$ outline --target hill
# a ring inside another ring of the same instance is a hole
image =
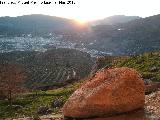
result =
[[[74,81],[77,81],[85,77],[90,73],[93,63],[93,61],[89,54],[81,52],[76,50],[70,49],[64,49],[60,48],[62,49],[55,49],[49,50],[45,52],[41,52],[23,51],[18,51],[6,53],[1,53],[0,56],[0,64],[2,68],[6,63],[19,64],[23,66],[25,70],[24,71],[26,75],[26,81],[25,86],[26,86],[33,89],[51,89],[63,86],[70,83]]]
[[[98,50],[111,52],[112,53],[115,55],[130,55],[141,54],[141,53],[153,51],[158,50],[160,49],[160,38],[159,33],[160,35],[160,29],[159,31],[160,25],[159,21],[160,19],[160,15],[156,15],[154,16],[150,16],[152,17],[138,19],[125,23],[118,24],[114,25],[98,25],[93,28],[94,30],[95,39],[97,40],[93,45],[89,45],[90,48],[97,48]]]
[[[136,69],[137,71],[141,73],[142,76],[145,81],[149,81],[160,82],[160,52],[152,52],[148,53],[145,53],[140,55],[134,56],[127,56],[107,57],[101,57],[97,62],[97,69],[100,69],[104,67],[127,67]]]
[[[14,36],[20,36],[22,34],[42,35],[46,34],[47,33],[52,33],[54,31],[58,31],[65,30],[70,31],[79,30],[79,28],[77,26],[75,21],[70,19],[63,18],[52,16],[38,14],[34,14],[32,15],[27,15],[15,17],[0,17],[0,33],[1,35]]]
[[[1,39],[0,43],[6,42],[1,46],[1,50],[5,49],[5,46],[8,46],[14,49],[14,43],[19,43],[24,41],[20,40],[15,41],[13,37],[13,41],[5,42],[4,37],[9,36],[19,36],[24,37],[29,34],[31,35],[31,38],[38,36],[46,37],[56,39],[60,41],[68,42],[74,45],[75,48],[78,48],[98,53],[98,52],[106,54],[117,55],[133,55],[140,54],[146,52],[155,51],[160,49],[160,29],[159,31],[160,25],[159,21],[160,19],[160,15],[157,15],[146,18],[131,17],[123,16],[112,16],[107,20],[115,23],[108,24],[102,25],[104,24],[93,26],[95,27],[90,27],[87,25],[82,26],[78,26],[75,21],[67,19],[55,17],[42,15],[26,15],[28,16],[12,17],[0,17],[0,27]],[[37,46],[38,42],[33,42],[34,46],[33,47]],[[48,44],[52,43],[52,39],[50,40]],[[26,43],[23,44],[26,46]],[[45,43],[45,41],[42,42]],[[63,46],[66,47],[66,45]]]
[[[122,16],[124,15],[112,16],[103,20],[108,22],[108,24],[102,24],[94,26],[90,26],[86,24],[81,26],[76,24],[74,20],[50,16],[42,15],[25,15],[27,16],[11,17],[0,17],[0,31],[2,40],[0,42],[4,42],[3,38],[10,36],[19,36],[24,37],[30,34],[33,39],[36,35],[37,36],[47,37],[57,39],[66,42],[70,42],[75,45],[74,48],[80,48],[84,50],[93,51],[102,53],[106,54],[108,53],[112,55],[133,55],[140,54],[146,52],[155,51],[160,49],[160,29],[159,31],[160,25],[159,21],[160,19],[160,15],[157,15],[146,18],[141,18],[134,16]],[[13,48],[12,44],[15,43],[14,38],[10,45],[10,43],[5,43],[4,46],[7,44]],[[34,46],[40,43],[34,42]],[[23,40],[18,40],[17,43]],[[46,44],[49,44],[53,41],[49,41],[51,42]],[[23,46],[26,46],[25,42]],[[3,50],[3,44],[2,46],[2,52]]]
[[[13,106],[12,110],[8,108],[8,104],[9,104],[7,100],[0,100],[0,119],[5,119],[10,117],[17,119],[17,117],[21,117],[21,120],[25,116],[29,117],[32,119],[38,119],[39,117],[37,113],[37,109],[43,106],[44,107],[50,108],[51,112],[53,112],[54,113],[50,116],[50,115],[44,117],[51,117],[50,118],[54,117],[55,113],[63,114],[61,112],[61,106],[57,108],[53,108],[52,106],[53,102],[57,101],[57,100],[62,102],[62,106],[65,103],[68,98],[78,87],[82,85],[82,82],[88,80],[91,76],[89,78],[83,79],[82,80],[69,85],[64,87],[52,90],[44,91],[31,92],[16,96],[13,101]],[[105,67],[119,67],[124,66],[132,68],[134,68],[139,71],[142,75],[144,79],[149,79],[153,81],[159,81],[160,79],[159,75],[160,67],[160,52],[149,52],[151,53],[147,53],[135,56],[117,56],[113,57],[113,56],[102,57],[98,59],[97,64],[99,63],[99,67],[97,65],[97,70],[102,68]],[[141,114],[147,119],[151,119],[154,118],[158,120],[159,116],[159,96],[160,98],[159,91],[158,92],[154,92],[151,94],[145,96],[145,114]],[[138,118],[143,117],[138,114],[136,114],[133,116]],[[129,115],[129,119],[133,117],[132,113],[130,117]],[[117,119],[120,117],[116,117]],[[32,63],[31,59],[30,62]]]
[[[140,19],[140,17],[136,16],[131,16],[119,15],[115,15],[113,16],[107,17],[101,20],[97,20],[90,23],[93,25],[114,25],[122,23],[126,23],[133,20]]]

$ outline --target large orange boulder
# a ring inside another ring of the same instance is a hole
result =
[[[141,108],[145,107],[144,106],[145,95],[144,90],[144,83],[140,76],[135,70],[130,68],[122,67],[122,68],[106,69],[102,69],[102,70],[97,72],[94,77],[91,78],[87,81],[78,89],[74,92],[68,100],[63,107],[63,112],[64,116],[66,116],[74,118],[86,118],[91,117],[110,116],[127,112]]]

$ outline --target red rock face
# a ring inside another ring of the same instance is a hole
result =
[[[145,97],[144,92],[144,83],[137,72],[135,70],[128,68],[123,67],[123,68],[106,69],[100,70],[102,71],[97,72],[95,76],[87,81],[78,89],[74,92],[68,100],[63,107],[63,112],[64,116],[66,116],[76,118],[98,117],[101,116],[109,116],[127,112],[140,108],[143,108],[144,104]]]

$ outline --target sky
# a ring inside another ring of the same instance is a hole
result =
[[[58,4],[45,5],[40,3],[44,1],[45,0],[29,0],[30,1],[29,2],[33,1],[38,3],[36,4],[31,4],[27,5],[17,4],[13,5],[9,4],[0,4],[0,16],[18,16],[32,14],[42,14],[67,18],[74,19],[81,21],[89,21],[93,20],[102,19],[109,16],[116,15],[138,16],[142,17],[146,17],[158,14],[160,14],[160,9],[159,4],[160,6],[160,0],[73,0],[75,4],[62,5]],[[5,2],[9,3],[11,2],[22,3],[28,0],[0,0],[1,2]],[[59,2],[59,0],[47,0],[45,1],[52,2]],[[68,0],[62,0],[66,2]]]

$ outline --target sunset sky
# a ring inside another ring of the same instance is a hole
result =
[[[56,16],[74,19],[81,21],[86,21],[100,19],[104,18],[108,16],[117,15],[123,15],[138,16],[145,17],[155,15],[160,13],[160,9],[159,4],[160,6],[160,0],[72,0],[77,4],[71,5],[60,5],[56,4],[48,5],[43,5],[39,4],[33,5],[20,5],[22,4],[14,5],[0,5],[0,16],[18,16],[30,14],[43,14],[47,15]],[[0,0],[8,2],[11,1],[17,1],[15,0]],[[58,0],[47,0],[50,1],[57,1],[58,3]],[[16,0],[22,2],[26,0]],[[42,0],[34,0],[35,1],[44,1]],[[30,1],[34,1],[32,0],[30,0]],[[67,0],[62,0],[65,1]]]

